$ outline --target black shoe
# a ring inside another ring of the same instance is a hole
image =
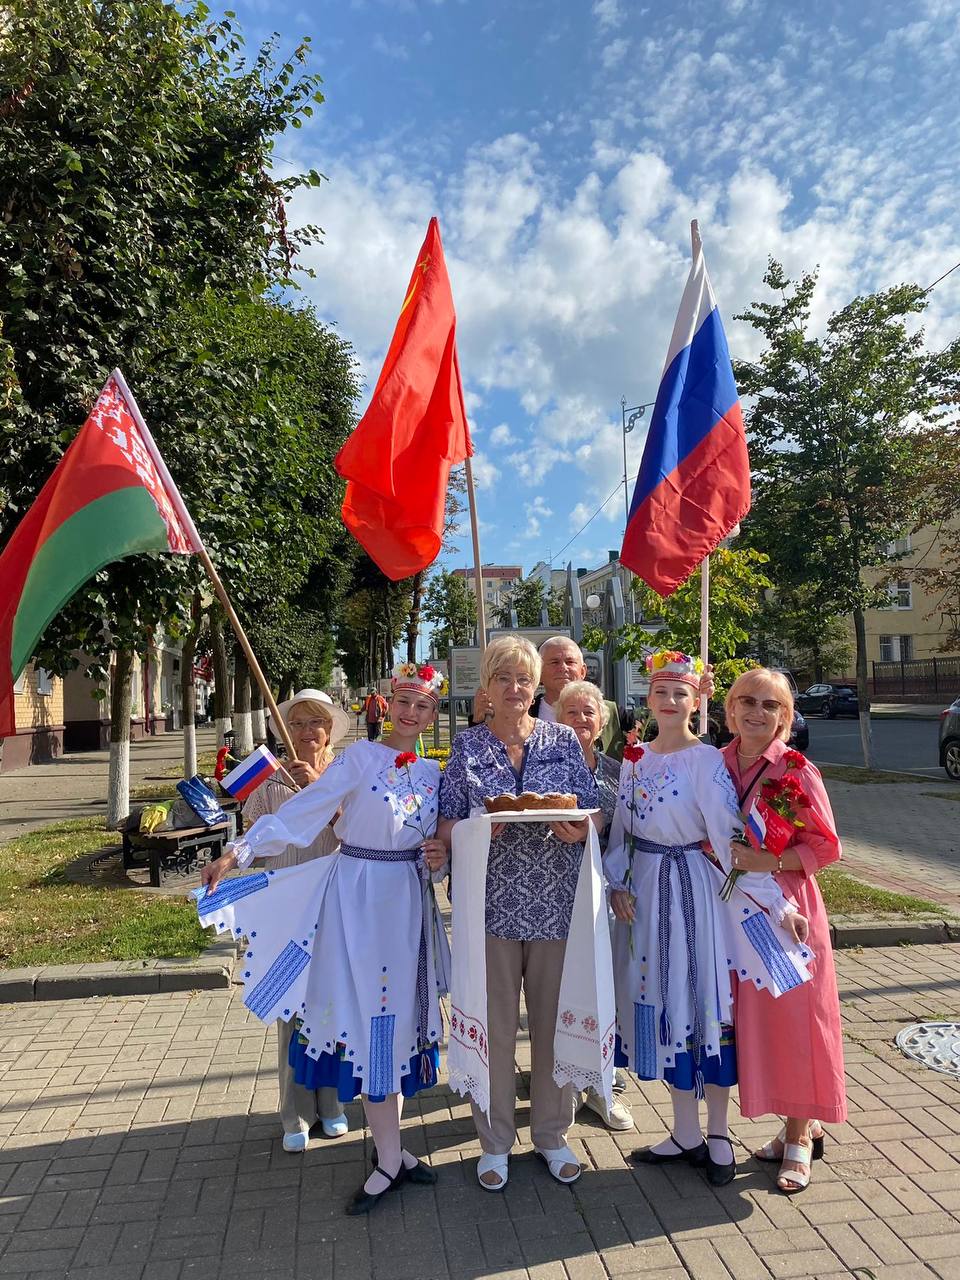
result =
[[[369,1213],[382,1198],[397,1187],[404,1180],[405,1170],[401,1161],[400,1167],[396,1174],[392,1177],[377,1164],[375,1170],[388,1180],[388,1184],[380,1193],[371,1193],[366,1191],[363,1186],[356,1192],[353,1198],[346,1207],[346,1213],[351,1216],[355,1216]]]
[[[408,1168],[401,1163],[401,1171],[407,1180],[416,1185],[433,1185],[437,1183],[438,1177],[437,1172],[418,1158],[416,1164],[412,1167]],[[376,1166],[378,1162],[378,1154],[375,1146],[371,1157],[372,1165]],[[404,1154],[411,1154],[402,1149],[401,1156],[401,1162]]]
[[[737,1170],[735,1158],[729,1163],[721,1164],[714,1161],[709,1154],[709,1147],[707,1147],[707,1154],[704,1165],[708,1182],[712,1185],[717,1187],[727,1185],[734,1180]],[[708,1139],[724,1141],[730,1145],[731,1155],[733,1155],[733,1143],[726,1135],[713,1135],[707,1134]]]
[[[668,1139],[677,1149],[676,1153],[659,1153],[650,1148],[645,1148],[634,1151],[629,1158],[635,1163],[640,1164],[657,1165],[684,1161],[695,1167],[700,1167],[705,1164],[709,1157],[706,1144],[703,1140],[694,1148],[683,1148],[671,1134]]]

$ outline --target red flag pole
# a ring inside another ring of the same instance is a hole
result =
[[[118,368],[112,374],[141,433],[142,437],[179,517],[193,540],[198,556],[223,607],[246,657],[250,669],[262,691],[264,699],[291,760],[297,757],[288,728],[280,713],[271,690],[225,588],[175,484],[134,398]]]

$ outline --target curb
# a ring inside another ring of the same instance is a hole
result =
[[[165,992],[226,989],[230,987],[237,948],[233,940],[214,941],[201,957],[185,959],[145,960],[69,965],[55,965],[29,969],[0,970],[0,1003],[73,999],[154,994]]]
[[[937,920],[911,922],[871,922],[830,925],[831,941],[834,949],[854,947],[887,947],[909,944],[935,944],[960,942],[960,923]]]

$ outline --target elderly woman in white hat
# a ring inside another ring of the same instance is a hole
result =
[[[322,691],[307,687],[277,707],[290,732],[296,755],[284,767],[302,789],[317,781],[334,757],[332,748],[345,734],[349,726],[349,717]],[[307,1149],[311,1131],[318,1123],[325,1138],[339,1138],[347,1132],[348,1124],[335,1087],[309,1089],[297,1084],[289,1060],[290,1043],[294,1028],[293,1020],[277,1019],[279,1096],[284,1151],[297,1152]],[[296,793],[279,773],[251,793],[243,808],[244,823],[247,828],[266,814],[274,814]],[[277,857],[270,860],[271,867],[294,866],[335,852],[340,845],[331,825],[325,825],[313,842],[303,848],[289,846]],[[281,737],[271,714],[270,727],[275,737]]]

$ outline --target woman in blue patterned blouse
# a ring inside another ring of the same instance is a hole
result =
[[[483,1152],[477,1173],[485,1190],[500,1191],[507,1185],[509,1153],[515,1141],[515,1056],[521,987],[525,995],[532,1054],[530,1097],[532,1142],[557,1180],[570,1183],[580,1176],[580,1166],[566,1142],[566,1132],[573,1120],[575,1097],[571,1087],[559,1088],[553,1081],[553,1046],[564,954],[587,829],[585,822],[496,824],[492,827],[485,904],[490,1093],[490,1119],[474,1104],[473,1111]],[[569,727],[533,718],[528,713],[542,673],[539,654],[524,637],[505,636],[487,646],[481,665],[481,682],[494,713],[488,723],[458,733],[441,783],[439,837],[448,842],[455,822],[484,809],[484,798],[506,793],[574,793],[581,808],[597,807],[597,785],[586,765],[577,737]]]

